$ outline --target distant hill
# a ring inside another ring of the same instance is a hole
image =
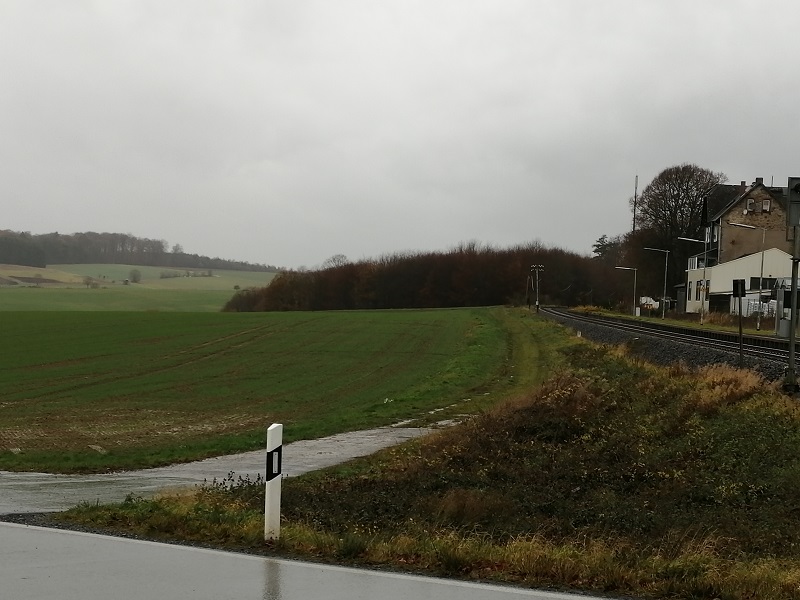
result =
[[[244,271],[279,272],[279,268],[271,265],[257,264],[185,253],[178,243],[169,251],[167,241],[136,237],[129,234],[84,232],[66,235],[57,233],[36,235],[25,232],[16,232],[8,230],[0,230],[0,264],[18,265],[43,268],[48,265],[71,264],[117,264],[192,269],[206,269]]]

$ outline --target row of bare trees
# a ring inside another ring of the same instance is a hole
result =
[[[669,260],[667,272],[668,294],[684,280],[687,258],[698,251],[691,243],[678,241],[679,237],[702,237],[706,216],[717,211],[730,201],[736,190],[724,184],[725,176],[690,164],[682,164],[664,170],[644,189],[641,197],[630,201],[637,226],[631,232],[611,237],[604,235],[595,242],[593,258],[556,248],[546,248],[536,243],[501,250],[474,243],[465,243],[448,252],[398,254],[352,263],[339,254],[328,261],[318,271],[283,271],[265,288],[239,291],[225,306],[228,311],[317,310],[393,308],[432,308],[526,303],[531,301],[531,265],[542,265],[544,270],[539,277],[541,302],[568,305],[590,304],[622,309],[629,308],[633,302],[631,273],[614,268],[622,265],[638,270],[638,296],[660,297],[663,289],[665,255]],[[669,254],[649,251],[645,248],[669,249]]]
[[[612,268],[599,261],[557,248],[546,248],[536,243],[501,250],[471,242],[445,252],[388,255],[375,260],[338,264],[315,271],[291,271],[280,273],[267,287],[240,291],[225,306],[228,311],[316,310],[412,308],[435,308],[511,304],[522,304],[531,301],[533,292],[530,275],[531,264],[545,265],[545,270],[539,277],[541,301],[566,305],[597,303],[612,304],[622,299],[622,287]]]

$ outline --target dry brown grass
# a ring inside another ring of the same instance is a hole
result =
[[[727,313],[719,312],[709,312],[704,315],[704,322],[709,325],[724,327],[738,326],[738,316]]]
[[[739,368],[725,364],[715,364],[702,367],[696,370],[694,391],[686,397],[686,410],[698,412],[702,414],[709,414],[725,406],[734,404],[744,399],[749,398],[766,387],[765,379],[755,371]]]
[[[455,488],[449,490],[442,496],[433,500],[431,504],[431,512],[436,515],[439,520],[450,525],[463,526],[487,520],[493,515],[500,514],[514,509],[514,504],[499,494],[488,489],[483,490]]]
[[[600,313],[605,312],[602,308],[596,306],[590,305],[582,305],[574,308],[573,310],[584,314],[596,314]]]

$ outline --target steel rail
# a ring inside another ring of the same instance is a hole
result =
[[[541,312],[547,315],[611,328],[636,334],[651,336],[727,352],[738,354],[738,334],[724,331],[713,331],[648,322],[634,322],[629,319],[591,315],[585,315],[558,308],[542,307]],[[746,355],[750,357],[777,362],[784,362],[789,359],[789,340],[762,335],[743,335],[743,349]]]

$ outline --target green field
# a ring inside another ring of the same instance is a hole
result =
[[[157,311],[218,312],[239,288],[264,287],[274,277],[275,273],[216,270],[209,271],[123,265],[80,264],[76,265],[53,265],[45,269],[0,264],[0,311]],[[141,283],[124,283],[134,269],[141,273]],[[166,277],[161,274],[176,275]]]
[[[207,290],[161,290],[140,288],[135,286],[101,289],[71,288],[44,288],[28,287],[16,289],[0,289],[0,312],[7,311],[118,311],[219,312],[235,291]]]
[[[306,313],[6,312],[0,321],[0,388],[0,470],[90,471],[153,465],[262,447],[265,429],[272,421],[286,424],[286,441],[393,423],[405,418],[432,420],[431,410],[440,418],[483,408],[509,387],[516,358],[533,362],[516,381],[528,379],[540,357],[520,354],[511,343],[511,332],[520,327],[520,318],[503,309],[480,309]]]

